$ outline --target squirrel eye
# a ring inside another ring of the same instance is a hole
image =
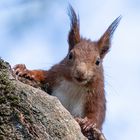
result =
[[[73,53],[71,51],[68,56],[68,59],[71,60],[73,59]]]
[[[100,63],[100,58],[97,58],[96,62],[94,63],[98,66]]]

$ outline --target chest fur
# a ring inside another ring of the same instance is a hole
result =
[[[59,86],[54,87],[52,93],[52,95],[57,97],[65,108],[75,117],[83,117],[84,115],[84,110],[86,94],[86,88],[80,86],[75,84],[76,83],[72,83],[65,80],[64,80],[60,82]]]

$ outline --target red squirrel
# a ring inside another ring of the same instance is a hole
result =
[[[48,93],[52,95],[57,97],[65,108],[71,113],[80,125],[83,133],[89,130],[96,124],[96,127],[100,130],[102,129],[102,125],[104,121],[105,117],[106,108],[106,104],[104,84],[103,59],[108,52],[111,46],[111,40],[114,32],[118,25],[120,21],[121,17],[119,17],[113,21],[113,22],[108,28],[98,41],[93,41],[84,38],[80,36],[80,32],[79,25],[80,25],[79,18],[76,14],[73,8],[70,5],[69,11],[69,15],[71,23],[71,27],[68,36],[68,41],[69,47],[68,52],[65,58],[59,63],[55,65],[46,71],[42,70],[28,70],[25,65],[19,64],[14,67],[15,72],[18,76],[28,78],[38,82],[42,85],[47,83]]]

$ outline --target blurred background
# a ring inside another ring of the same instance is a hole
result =
[[[58,63],[66,54],[68,49],[67,38],[68,32],[70,28],[69,24],[70,22],[67,13],[68,2],[72,4],[74,8],[80,16],[81,36],[95,40],[96,40],[101,36],[114,19],[120,15],[123,16],[122,20],[115,33],[112,42],[112,46],[111,50],[105,58],[104,62],[105,74],[105,86],[107,102],[107,111],[106,120],[104,124],[103,130],[108,140],[136,140],[140,139],[140,130],[139,126],[140,122],[140,54],[140,43],[139,39],[140,31],[140,1],[138,0],[99,0],[73,0],[69,1],[65,0],[14,0],[0,0],[0,56],[7,61],[13,66],[19,63],[25,63],[29,69],[47,69],[56,63]]]

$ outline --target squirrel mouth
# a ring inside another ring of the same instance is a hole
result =
[[[89,81],[88,80],[81,77],[74,77],[74,78],[76,82],[76,83],[84,85],[85,84]]]

